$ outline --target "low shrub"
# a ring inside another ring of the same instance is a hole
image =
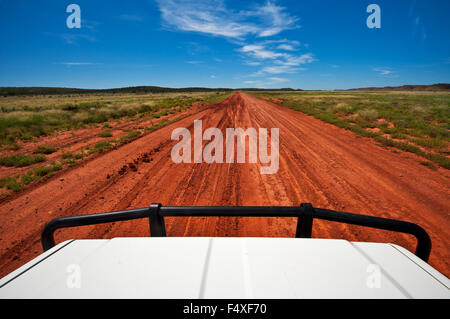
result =
[[[55,146],[49,145],[39,145],[33,152],[33,153],[38,154],[51,154],[57,151],[59,149]]]
[[[13,167],[11,166],[18,167],[23,167],[31,165],[37,163],[45,161],[45,156],[41,155],[35,156],[29,156],[21,154],[17,154],[19,155],[6,156],[0,157],[0,165],[2,166]]]
[[[112,135],[111,131],[104,131],[100,133],[99,136],[104,138],[111,137],[112,137]]]

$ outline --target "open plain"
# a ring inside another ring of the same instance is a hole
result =
[[[164,126],[145,131],[137,138],[101,152],[69,168],[57,171],[47,179],[18,192],[0,203],[0,277],[5,275],[41,253],[40,234],[45,224],[57,217],[96,213],[143,207],[156,203],[173,206],[289,206],[307,202],[317,207],[403,220],[419,224],[430,234],[433,243],[430,264],[446,275],[450,274],[448,238],[450,230],[449,214],[450,182],[448,170],[441,167],[431,169],[421,164],[422,158],[416,154],[399,150],[394,152],[371,138],[358,136],[354,133],[292,109],[242,92],[237,92],[218,103],[204,105]],[[280,136],[279,152],[280,156],[279,171],[272,175],[261,175],[259,163],[231,163],[227,164],[187,163],[175,164],[171,159],[171,151],[176,142],[171,140],[171,133],[175,128],[184,127],[192,131],[194,120],[202,120],[204,127],[217,127],[223,131],[227,128],[279,128]],[[167,236],[255,236],[294,237],[297,222],[291,218],[210,218],[191,217],[187,218],[166,218]],[[338,238],[355,241],[392,242],[413,251],[416,243],[412,236],[328,222],[315,221],[312,235],[316,238]],[[148,220],[142,220],[68,229],[56,232],[56,242],[72,238],[109,238],[123,236],[149,236]]]

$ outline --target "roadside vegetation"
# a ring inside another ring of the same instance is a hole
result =
[[[91,95],[87,94],[56,96],[14,96],[0,97],[0,147],[17,148],[17,141],[29,141],[39,137],[49,135],[58,130],[75,129],[107,122],[111,120],[117,120],[125,117],[138,118],[145,116],[152,116],[156,118],[181,111],[190,108],[194,102],[214,102],[229,94],[221,92],[214,93],[158,94],[137,95],[129,94]]]
[[[373,138],[384,146],[413,153],[427,159],[420,164],[435,170],[437,165],[450,170],[450,143],[450,93],[444,92],[377,92],[345,91],[333,92],[305,91],[303,92],[252,92],[252,94],[261,98],[270,99],[274,102],[315,117],[323,121],[354,132],[359,135]]]
[[[185,116],[183,111],[196,110],[199,106],[220,101],[230,94],[229,92],[201,92],[196,93],[134,94],[90,94],[11,96],[0,97],[0,200],[8,197],[14,192],[20,191],[31,185],[53,176],[55,172],[76,165],[93,154],[104,152],[139,138],[146,132],[155,130],[171,123]],[[75,152],[65,148],[70,145],[61,145],[59,137],[63,133],[76,140],[80,129],[97,130],[94,136],[79,140],[80,147],[75,147]],[[52,143],[41,143],[42,139],[46,141],[53,136]],[[59,145],[50,145],[55,142]]]
[[[16,154],[18,155],[5,156],[1,156],[0,159],[0,166],[13,167],[11,166],[18,167],[23,167],[31,165],[37,163],[45,161],[45,156],[29,156],[21,154]]]
[[[22,191],[28,184],[42,180],[53,176],[54,172],[63,169],[62,165],[54,163],[51,165],[38,167],[33,169],[28,170],[25,174],[18,174],[14,176],[11,176],[0,178],[0,188],[4,187],[5,188],[14,192]],[[7,193],[2,195],[2,197],[6,197]]]
[[[33,153],[38,154],[51,154],[57,151],[58,149],[57,147],[50,145],[39,145],[33,152]]]

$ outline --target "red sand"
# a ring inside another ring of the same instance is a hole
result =
[[[433,171],[418,163],[420,158],[413,154],[402,152],[396,154],[378,145],[371,139],[358,137],[352,133],[290,109],[238,92],[226,100],[144,136],[117,149],[96,157],[41,184],[0,205],[0,276],[4,276],[41,253],[40,234],[45,224],[56,217],[96,213],[142,207],[157,202],[167,205],[240,205],[297,205],[303,202],[309,202],[318,207],[409,221],[419,224],[430,234],[433,244],[430,264],[446,275],[450,275],[448,242],[449,234],[449,179],[447,169]],[[227,128],[280,128],[280,165],[278,174],[261,176],[259,164],[173,164],[170,155],[172,147],[176,142],[170,139],[172,129],[184,126],[192,130],[194,119],[203,119],[203,128],[217,127],[223,131]],[[192,218],[167,218],[166,224],[168,236],[259,236],[294,237],[296,222],[293,218]],[[413,251],[416,241],[412,236],[328,222],[314,221],[313,238],[341,238],[353,241],[393,242]],[[107,238],[123,236],[149,236],[148,220],[142,220],[61,230],[56,235],[57,242],[71,238]],[[129,163],[136,163],[137,170],[121,169]]]

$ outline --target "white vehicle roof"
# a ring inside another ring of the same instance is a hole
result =
[[[61,243],[0,280],[0,298],[129,298],[186,299],[209,298],[213,299],[284,298],[450,298],[449,279],[408,251],[396,245],[390,244],[351,242],[343,240],[282,238],[196,238],[188,237],[178,238],[170,237],[162,238],[150,237],[146,238],[122,238],[95,240],[72,240]]]

